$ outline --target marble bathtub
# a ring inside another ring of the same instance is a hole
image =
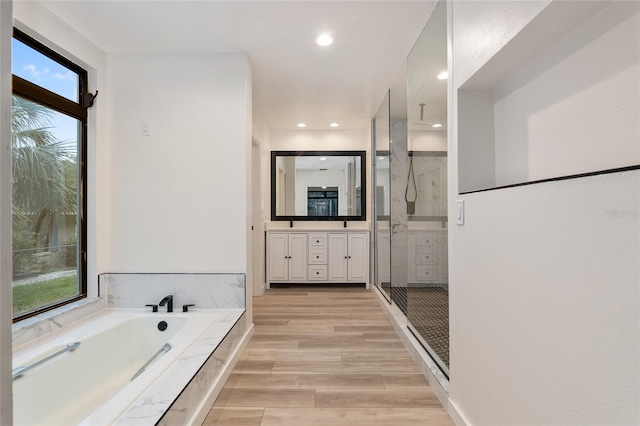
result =
[[[15,425],[46,424],[121,425],[200,424],[252,332],[244,310],[244,275],[225,274],[106,274],[100,277],[100,302],[88,301],[78,309],[83,313],[90,304],[96,312],[78,319],[77,309],[65,308],[56,319],[50,317],[33,320],[14,328],[14,368],[28,365],[53,353],[71,342],[81,342],[77,347],[14,379]],[[153,312],[143,305],[156,303],[168,294],[174,295],[174,312],[168,313],[165,307]],[[151,357],[154,361],[146,365],[144,371],[131,380]],[[182,313],[182,304],[197,305]]]

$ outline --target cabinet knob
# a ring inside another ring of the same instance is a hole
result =
[[[319,240],[316,240],[316,243],[319,243]]]
[[[346,259],[347,259],[347,256],[343,257]]]

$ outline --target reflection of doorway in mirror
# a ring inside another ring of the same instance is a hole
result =
[[[338,187],[307,187],[307,216],[338,216]]]

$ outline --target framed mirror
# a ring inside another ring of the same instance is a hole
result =
[[[366,151],[271,151],[271,220],[276,221],[294,220],[299,221],[366,221]]]

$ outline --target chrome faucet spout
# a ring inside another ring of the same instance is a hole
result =
[[[167,305],[167,312],[169,313],[173,312],[173,295],[167,295],[160,301],[158,305],[160,306],[164,306]]]

